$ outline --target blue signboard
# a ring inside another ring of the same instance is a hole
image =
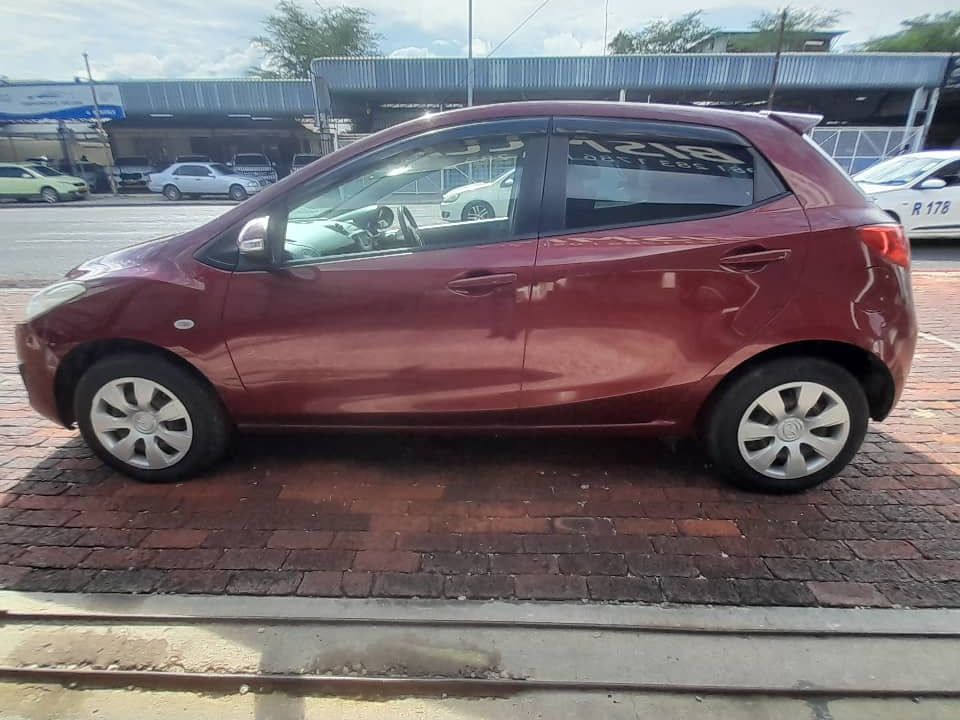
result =
[[[96,119],[91,86],[77,83],[66,85],[22,85],[0,86],[0,122],[16,123],[65,120],[70,121],[83,121]],[[125,117],[118,85],[95,85],[101,117],[106,120],[121,119]]]

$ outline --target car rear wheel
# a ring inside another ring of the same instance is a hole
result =
[[[167,184],[163,189],[163,194],[168,200],[175,201],[182,199],[182,194],[180,190],[176,186],[172,184]]]
[[[51,187],[45,187],[41,189],[40,197],[44,202],[52,204],[57,203],[61,201],[61,197],[57,190]]]
[[[463,208],[461,215],[462,221],[472,221],[489,219],[494,217],[495,212],[492,206],[488,203],[484,201],[472,201]]]
[[[229,197],[234,200],[239,201],[246,199],[247,193],[245,189],[241,185],[235,184],[230,186],[229,191]]]
[[[753,368],[722,388],[709,413],[705,428],[708,453],[717,469],[734,483],[747,489],[778,493],[797,492],[819,485],[837,474],[852,458],[863,442],[869,417],[868,405],[862,386],[847,370],[831,362],[816,358],[790,358],[771,361]]]
[[[228,443],[230,426],[224,409],[213,389],[186,369],[161,357],[147,354],[126,354],[102,360],[91,367],[80,379],[75,394],[75,416],[84,439],[105,463],[136,479],[151,482],[169,482],[184,479],[201,471],[221,457]]]

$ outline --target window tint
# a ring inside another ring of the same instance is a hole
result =
[[[29,167],[33,172],[39,175],[48,177],[59,176],[63,174],[58,171],[45,165],[33,165]]]
[[[15,167],[0,167],[0,178],[20,178],[24,176],[25,172],[19,168]]]
[[[942,179],[951,187],[960,185],[960,160],[946,165],[934,173],[932,177]]]
[[[203,166],[193,165],[182,165],[172,174],[179,176],[190,176],[195,177],[206,176],[208,172],[207,168]]]
[[[384,160],[373,162],[333,185],[324,187],[292,208],[287,215],[284,258],[288,262],[314,261],[320,258],[384,252],[415,251],[454,246],[497,242],[512,239],[513,218],[530,137],[504,134],[460,139],[439,139],[433,145],[400,151]],[[514,182],[504,186],[501,182],[506,171],[513,171]]]
[[[260,165],[269,165],[270,161],[263,155],[259,154],[240,154],[235,157],[235,165],[249,165],[253,166]]]
[[[775,173],[754,150],[744,146],[697,140],[644,140],[635,136],[625,137],[586,134],[569,136],[566,183],[567,193],[565,211],[566,227],[570,229],[673,221],[734,210],[746,207],[784,192],[784,187]]]

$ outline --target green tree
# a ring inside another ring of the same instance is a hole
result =
[[[318,57],[338,57],[375,55],[379,53],[378,44],[380,36],[371,29],[371,15],[367,10],[345,6],[329,7],[318,7],[317,14],[311,14],[291,0],[280,0],[274,13],[263,21],[265,32],[252,40],[263,49],[266,61],[263,66],[251,69],[251,74],[261,78],[305,78],[309,76],[311,60]]]
[[[734,52],[776,52],[780,42],[779,34],[782,12],[787,12],[784,26],[783,51],[804,51],[811,32],[825,31],[834,28],[846,13],[839,10],[822,10],[818,8],[795,9],[788,6],[776,11],[765,11],[750,24],[755,33],[736,38],[734,47],[728,48]]]
[[[750,25],[754,30],[778,32],[782,13],[785,9],[787,13],[785,25],[785,31],[799,31],[804,32],[825,30],[835,27],[839,21],[846,13],[839,10],[822,10],[818,8],[812,8],[805,10],[798,10],[788,6],[776,11],[765,11]]]
[[[696,10],[674,19],[658,20],[651,23],[634,33],[621,30],[607,46],[612,54],[666,53],[681,53],[686,51],[689,47],[718,29],[705,24],[701,18],[703,10]]]
[[[863,49],[870,51],[887,52],[960,52],[960,11],[953,11],[934,15],[923,15],[900,22],[903,29],[893,34],[872,39],[864,44]]]

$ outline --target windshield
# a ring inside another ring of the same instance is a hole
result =
[[[135,157],[121,157],[116,159],[116,166],[149,166],[148,158],[137,156]]]
[[[853,177],[857,182],[874,184],[895,186],[904,185],[931,171],[941,164],[942,160],[930,157],[905,156],[887,159],[857,174]]]
[[[50,177],[64,174],[54,169],[47,166],[39,165],[33,165],[28,168],[39,175]]]
[[[232,170],[225,165],[218,163],[210,164],[209,166],[215,174],[224,175],[229,175],[233,174]]]
[[[299,154],[294,156],[293,162],[296,164],[308,164],[313,162],[321,157],[317,155]]]
[[[263,154],[244,154],[235,156],[235,165],[270,165],[269,161]]]

